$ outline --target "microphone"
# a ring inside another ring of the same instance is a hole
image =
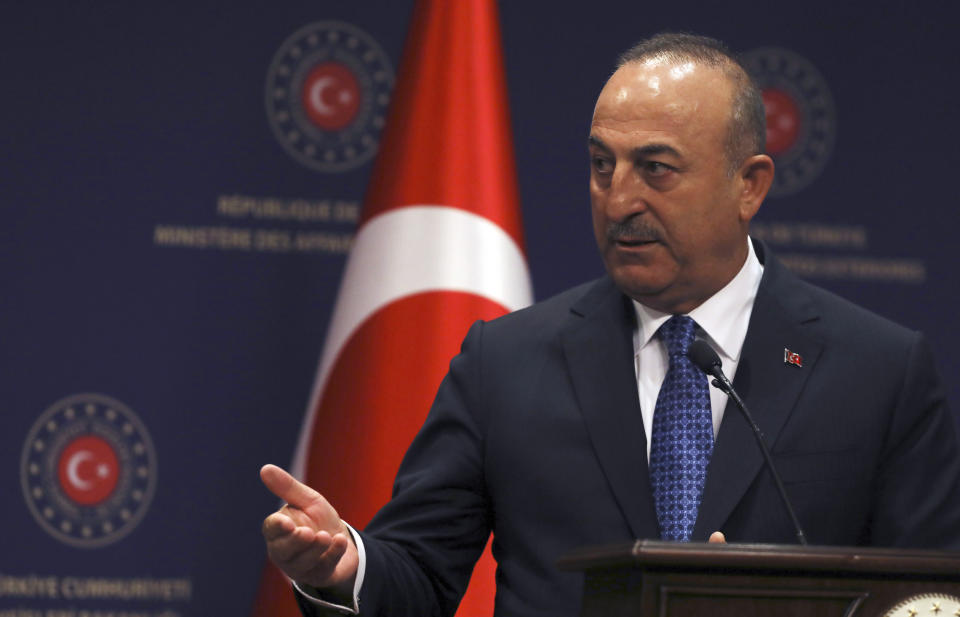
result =
[[[788,498],[781,479],[775,467],[759,427],[755,422],[744,403],[722,371],[722,363],[715,350],[705,341],[697,338],[691,345],[687,353],[688,358],[702,371],[709,376],[713,376],[712,384],[730,397],[735,403],[751,428],[773,478],[782,500],[795,528],[798,541],[801,545],[807,546],[807,541],[791,504]]]

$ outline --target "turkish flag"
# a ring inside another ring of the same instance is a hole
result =
[[[356,238],[345,271],[293,467],[293,473],[324,494],[345,521],[361,529],[390,497],[394,477],[406,448],[424,420],[437,389],[470,324],[479,319],[488,320],[531,303],[531,289],[524,251],[496,0],[420,0],[415,7],[383,137]],[[493,613],[494,565],[488,547],[475,570],[470,587],[457,614],[463,617],[488,616]],[[264,576],[253,615],[261,617],[297,616],[288,582],[270,565]]]

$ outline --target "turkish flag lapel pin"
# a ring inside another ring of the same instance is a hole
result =
[[[796,353],[785,347],[784,350],[784,363],[795,366],[802,369],[803,364],[803,360],[800,354]]]

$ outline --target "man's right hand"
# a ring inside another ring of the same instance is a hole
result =
[[[260,476],[267,488],[287,504],[265,519],[262,528],[269,557],[285,574],[296,582],[330,592],[340,598],[352,598],[354,582],[358,571],[358,552],[348,528],[339,517],[336,511],[321,494],[299,481],[278,466],[268,464],[261,469]]]

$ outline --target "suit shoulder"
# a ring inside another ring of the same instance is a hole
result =
[[[869,341],[874,345],[890,345],[909,347],[915,343],[920,335],[918,332],[895,322],[888,318],[825,289],[805,281],[799,281],[823,317],[822,325],[832,338],[853,339]]]
[[[589,295],[599,288],[603,288],[608,281],[605,276],[601,278],[578,285],[532,305],[487,322],[484,327],[485,336],[494,338],[505,337],[509,341],[525,340],[551,337],[566,325],[571,317],[571,309]]]

